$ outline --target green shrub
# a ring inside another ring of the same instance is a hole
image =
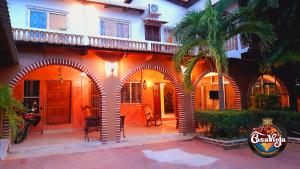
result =
[[[195,116],[198,121],[199,126],[203,128],[207,128],[208,130],[202,134],[213,138],[230,139],[242,138],[246,137],[251,132],[253,127],[256,127],[262,124],[262,119],[268,117],[273,119],[274,124],[280,127],[284,127],[288,132],[289,136],[295,136],[292,131],[300,131],[300,112],[284,111],[279,111],[245,110],[241,111],[233,110],[226,110],[224,111],[200,111],[195,113]]]
[[[274,95],[257,94],[256,94],[254,98],[254,107],[253,107],[254,109],[267,110],[277,110],[281,108],[280,102],[278,98],[278,96]]]

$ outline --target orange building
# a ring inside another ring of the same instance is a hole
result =
[[[1,35],[5,33],[5,38],[1,38],[1,56],[0,77],[1,83],[8,84],[13,90],[14,96],[28,107],[36,100],[38,104],[41,116],[41,123],[31,131],[39,130],[82,129],[85,125],[83,107],[87,106],[91,107],[91,113],[100,115],[102,120],[101,137],[102,142],[122,139],[122,133],[120,129],[120,116],[125,115],[125,126],[144,135],[151,131],[149,127],[145,127],[148,118],[145,110],[147,106],[151,108],[151,116],[155,117],[159,116],[163,124],[158,133],[174,132],[184,134],[193,133],[193,112],[199,110],[218,109],[218,79],[213,66],[209,61],[205,60],[200,61],[193,72],[192,77],[195,89],[192,93],[185,92],[182,83],[182,74],[175,71],[172,60],[173,55],[178,48],[178,44],[171,44],[172,36],[167,37],[169,29],[164,29],[167,43],[161,41],[162,37],[154,37],[155,31],[160,30],[165,22],[156,18],[141,21],[145,26],[145,41],[104,36],[90,36],[46,29],[20,28],[12,28],[9,20],[1,20]],[[225,105],[226,109],[244,109],[250,107],[251,96],[258,93],[273,93],[278,94],[282,101],[282,106],[297,106],[296,94],[288,92],[294,90],[293,86],[284,86],[289,80],[279,69],[276,75],[266,75],[260,76],[255,62],[248,59],[234,58],[229,58],[229,73],[224,76]],[[235,50],[243,48],[236,36],[226,44],[227,50]],[[120,13],[125,9],[124,5],[112,4],[113,9]],[[29,10],[48,11],[49,18],[54,17],[49,9],[33,7]],[[84,2],[83,6],[94,5],[102,9],[102,4]],[[136,7],[128,8],[135,13],[147,11]],[[106,20],[102,27],[114,23]],[[134,15],[131,13],[122,13],[126,15]],[[1,15],[8,18],[7,13]],[[123,31],[130,28],[120,24],[125,27]],[[64,22],[63,16],[59,21]],[[66,2],[57,2],[58,5]],[[58,26],[52,25],[53,29]]]

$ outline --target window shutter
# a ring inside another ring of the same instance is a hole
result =
[[[30,28],[35,28],[46,29],[47,27],[47,14],[46,12],[38,11],[30,10]]]
[[[67,18],[66,20],[66,15],[57,14],[51,13],[49,13],[49,29],[53,30],[66,31],[67,25],[66,27]]]

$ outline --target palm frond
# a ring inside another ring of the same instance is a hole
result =
[[[16,113],[19,111],[24,111],[25,109],[23,105],[18,101],[13,98],[11,89],[7,86],[4,86],[0,85],[0,113],[2,113],[8,118],[10,126],[12,133],[13,139],[17,134],[17,133],[19,130],[19,126],[23,124],[23,120],[21,116]]]
[[[204,55],[200,54],[196,56],[194,56],[189,60],[185,66],[186,66],[186,69],[183,74],[184,83],[183,81],[184,87],[185,90],[186,88],[186,91],[192,91],[194,87],[193,86],[191,75],[194,68],[198,60],[202,58],[203,56]]]
[[[173,60],[175,64],[175,68],[177,72],[180,72],[181,70],[181,66],[185,57],[188,53],[188,51],[198,46],[203,46],[207,44],[207,42],[203,39],[193,39],[195,40],[191,40],[183,44],[182,45],[179,49],[177,53],[174,55]]]
[[[276,36],[274,32],[273,33],[273,28],[272,24],[269,23],[264,21],[250,21],[248,22],[243,22],[239,24],[229,36],[232,36],[238,34],[249,34],[257,36],[259,40],[259,45],[260,45],[262,50],[264,51],[268,51],[274,43],[276,40]]]

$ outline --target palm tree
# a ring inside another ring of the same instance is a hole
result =
[[[21,116],[17,114],[17,111],[21,111],[25,110],[23,104],[13,98],[11,91],[11,90],[8,86],[4,86],[0,85],[0,120],[5,120],[3,119],[7,118],[11,129],[11,133],[13,138],[16,136],[19,130],[19,126],[23,124],[23,120]]]
[[[225,109],[223,86],[223,74],[226,74],[228,70],[228,62],[224,44],[229,39],[239,34],[243,34],[247,40],[247,38],[254,35],[258,40],[260,47],[265,50],[269,48],[273,43],[276,40],[275,35],[272,30],[272,25],[264,20],[257,18],[250,17],[252,7],[241,7],[230,13],[226,13],[226,9],[232,4],[237,2],[237,0],[220,0],[217,4],[213,6],[210,0],[206,0],[205,9],[204,11],[194,11],[188,12],[185,16],[177,25],[174,30],[177,41],[182,44],[178,51],[175,55],[173,59],[177,71],[179,72],[182,64],[186,66],[183,77],[184,77],[184,86],[189,91],[193,90],[193,87],[191,79],[191,73],[197,62],[201,59],[205,58],[213,61],[218,74],[219,84],[219,104],[221,110]],[[195,55],[188,55],[189,51],[198,49]]]

